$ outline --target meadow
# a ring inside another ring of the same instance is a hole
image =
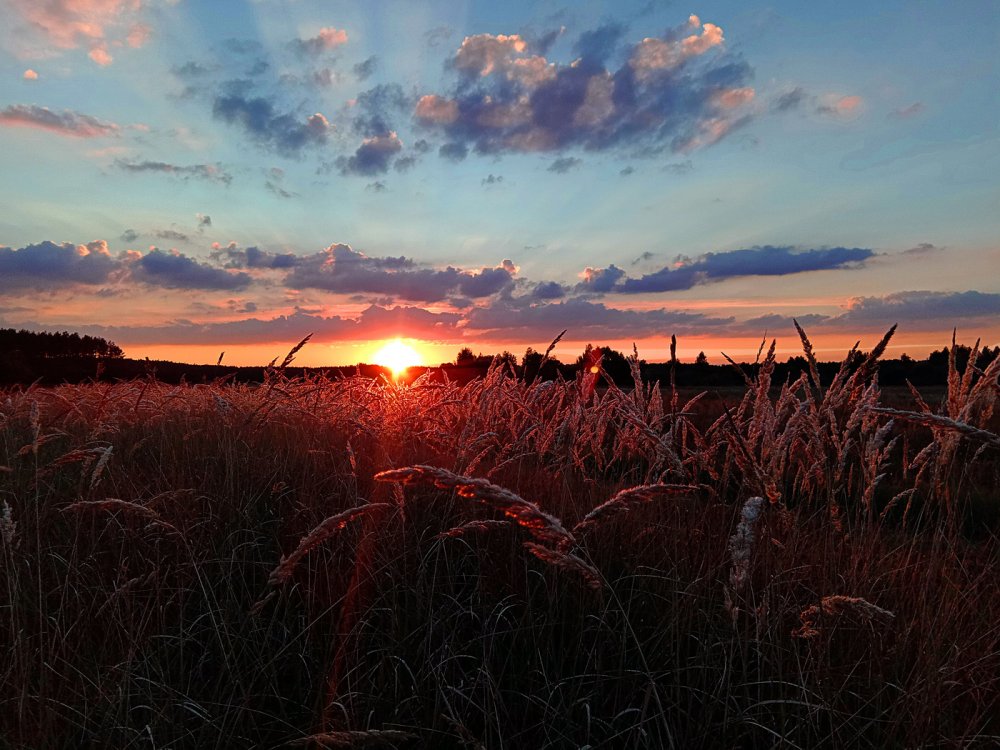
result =
[[[636,358],[634,387],[621,388],[599,371],[568,380],[524,380],[499,360],[484,377],[461,385],[427,374],[408,384],[370,378],[289,377],[282,366],[270,368],[262,384],[166,384],[153,379],[8,389],[0,394],[0,748],[423,747],[440,748],[990,747],[1000,743],[1000,440],[995,412],[1000,357],[983,369],[952,362],[940,403],[915,390],[884,396],[876,373],[891,332],[868,354],[849,353],[836,377],[821,380],[808,338],[801,336],[810,372],[775,383],[773,347],[747,368],[739,396],[680,392],[672,383],[642,383]]]

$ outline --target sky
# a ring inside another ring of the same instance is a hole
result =
[[[297,362],[309,365],[355,364],[395,337],[411,342],[429,364],[452,359],[461,346],[484,352],[542,350],[562,329],[569,329],[556,354],[571,361],[585,343],[609,345],[661,361],[674,334],[682,357],[754,356],[762,337],[777,337],[779,353],[797,354],[796,318],[826,359],[839,359],[856,340],[869,347],[898,322],[892,354],[924,355],[949,343],[954,327],[961,341],[1000,344],[1000,7],[996,0],[805,3],[734,0],[569,2],[225,0],[0,0],[0,327],[79,331],[112,339],[130,356],[193,362],[266,363],[312,332]]]

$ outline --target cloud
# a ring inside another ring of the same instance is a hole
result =
[[[160,173],[177,177],[183,180],[198,179],[230,185],[233,179],[232,175],[219,165],[205,164],[197,164],[181,166],[159,161],[128,161],[119,159],[115,161],[115,166],[119,169],[131,173]]]
[[[879,297],[855,297],[848,302],[847,310],[832,321],[837,323],[886,325],[887,322],[907,321],[918,322],[931,321],[938,328],[941,321],[952,321],[960,319],[995,319],[1000,313],[1000,294],[971,291],[959,292],[903,291]]]
[[[837,119],[853,119],[860,115],[864,102],[863,98],[856,95],[842,96],[835,94],[828,94],[820,98],[820,102],[816,109],[816,113]]]
[[[582,160],[575,157],[560,157],[553,161],[547,169],[547,171],[559,174],[564,174],[576,168],[582,164]]]
[[[420,302],[440,302],[456,294],[475,299],[487,297],[509,289],[513,286],[513,266],[504,265],[494,268],[483,268],[478,271],[467,271],[452,267],[443,269],[417,268],[413,261],[402,256],[382,258],[370,257],[344,244],[335,244],[320,253],[302,259],[285,280],[285,285],[294,288],[309,288],[347,294],[367,293]]]
[[[50,46],[58,50],[66,50],[84,46],[90,49],[89,57],[102,66],[110,64],[109,43],[118,46],[126,44],[134,48],[144,44],[150,33],[149,27],[134,20],[143,8],[143,0],[16,0],[9,0],[7,6],[26,22],[28,43],[38,35]]]
[[[253,281],[247,273],[233,273],[201,263],[191,257],[178,253],[167,253],[155,248],[145,255],[130,260],[131,275],[134,280],[161,287],[174,289],[225,290],[237,290],[246,288]]]
[[[84,138],[114,137],[119,135],[120,128],[117,124],[101,120],[95,117],[70,110],[63,110],[60,114],[45,107],[18,104],[8,106],[0,111],[0,126],[17,127],[26,127],[44,130],[66,136]]]
[[[530,295],[533,299],[540,300],[550,300],[563,298],[567,292],[566,288],[557,282],[551,281],[543,281],[536,284],[531,291]]]
[[[127,229],[121,234],[120,238],[123,242],[128,243],[133,243],[137,238],[138,240],[139,234],[133,229]]]
[[[468,154],[468,147],[463,143],[457,142],[443,144],[439,149],[439,155],[442,157],[454,162],[459,162],[464,160]]]
[[[373,75],[377,68],[378,60],[377,56],[373,55],[356,64],[352,68],[352,72],[359,81],[365,81]]]
[[[46,241],[16,249],[0,246],[0,290],[7,292],[31,289],[43,290],[76,285],[99,285],[107,283],[119,266],[119,262],[112,258],[105,241],[101,240],[82,245],[67,243],[58,244]]]
[[[181,242],[189,242],[190,238],[187,234],[170,229],[165,230],[160,230],[155,233],[157,238]]]
[[[338,157],[337,164],[342,174],[373,176],[386,173],[392,158],[402,150],[402,143],[394,130],[385,134],[366,137],[351,157]]]
[[[943,251],[944,248],[931,243],[923,242],[901,252],[902,254],[915,255],[921,255]]]
[[[212,219],[210,215],[202,214],[197,212],[196,218],[199,230],[208,227],[212,227]]]
[[[296,39],[291,42],[292,48],[304,55],[316,56],[332,50],[348,42],[348,35],[345,30],[332,27],[323,27],[316,36],[305,39]]]
[[[406,172],[413,168],[417,163],[416,157],[412,156],[408,156],[397,158],[393,164],[393,167],[397,172],[402,173]]]
[[[424,33],[424,40],[428,47],[435,48],[440,46],[453,36],[454,30],[448,26],[439,26],[429,30]]]
[[[247,134],[261,145],[285,156],[296,156],[306,147],[325,144],[331,127],[326,117],[318,112],[303,119],[291,113],[277,112],[273,103],[264,97],[247,98],[237,92],[216,97],[213,106],[213,115],[219,120],[242,127]]]
[[[273,253],[254,246],[249,246],[244,249],[239,248],[235,242],[231,242],[226,246],[222,246],[217,243],[213,244],[213,250],[210,256],[214,261],[221,264],[228,269],[274,269],[285,270],[294,268],[299,261],[299,257],[292,253]]]
[[[911,104],[911,105],[891,111],[887,116],[888,119],[910,119],[922,114],[926,107],[923,103],[918,101]]]
[[[486,186],[490,186],[502,183],[503,181],[503,175],[495,175],[491,174],[481,180],[481,185]]]
[[[626,177],[632,175],[635,171],[634,167],[630,166],[623,168],[618,172],[621,177]]]
[[[578,286],[579,290],[597,293],[652,293],[690,289],[696,286],[731,278],[750,276],[779,276],[813,271],[854,268],[875,255],[872,249],[838,247],[813,249],[802,251],[786,246],[756,246],[751,248],[715,253],[707,253],[693,259],[682,257],[669,266],[637,278],[627,278],[625,272],[613,265],[605,269],[586,268],[582,274],[583,280]]]
[[[788,91],[781,94],[774,99],[771,105],[772,111],[779,112],[784,112],[796,109],[805,101],[810,97],[802,87],[796,87]]]
[[[378,193],[382,193],[387,191],[388,189],[385,182],[376,180],[366,185],[365,190],[371,192]]]
[[[29,68],[24,71],[23,75],[23,79],[29,81],[33,81],[38,80],[39,76],[35,70]]]
[[[523,298],[510,300],[501,299],[486,307],[475,308],[469,312],[465,328],[479,337],[505,341],[530,339],[549,340],[562,329],[568,329],[567,338],[574,339],[642,338],[667,332],[679,334],[703,333],[734,323],[733,317],[719,318],[699,313],[664,309],[644,310],[630,310],[607,307],[603,304],[577,298],[555,303],[538,303]]]
[[[450,92],[425,94],[417,102],[412,114],[419,125],[444,134],[452,144],[461,142],[482,155],[509,152],[553,152],[575,147],[602,151],[624,145],[665,147],[680,152],[709,146],[749,120],[745,108],[755,93],[748,83],[753,71],[741,60],[722,51],[723,37],[721,28],[692,17],[685,26],[666,32],[662,37],[646,38],[628,48],[625,62],[615,69],[606,65],[623,31],[613,23],[582,35],[575,44],[580,57],[571,64],[556,63],[535,52],[527,40],[519,35],[480,34],[466,37],[447,65],[458,77]]]

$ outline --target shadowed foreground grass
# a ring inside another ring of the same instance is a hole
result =
[[[588,375],[574,383],[524,383],[495,367],[486,378],[461,387],[422,380],[406,387],[370,380],[289,380],[275,369],[263,386],[169,386],[149,380],[0,393],[0,591],[0,747],[273,747],[285,745],[463,748],[866,747],[993,746],[1000,741],[1000,549],[996,532],[1000,445],[993,413],[1000,363],[983,372],[953,372],[943,403],[885,411],[873,374],[880,347],[822,386],[806,375],[793,383],[771,384],[772,355],[750,371],[745,396],[713,411],[642,383],[627,393]]]

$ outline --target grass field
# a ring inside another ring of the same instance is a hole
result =
[[[1000,359],[983,371],[953,369],[939,403],[908,392],[884,398],[873,374],[885,341],[862,361],[852,357],[833,382],[772,383],[773,355],[761,359],[741,392],[699,396],[641,383],[625,391],[589,373],[572,382],[523,382],[499,367],[464,387],[423,378],[407,386],[369,379],[288,379],[276,368],[262,385],[167,385],[151,380],[0,392],[0,591],[0,747],[230,748],[291,746],[475,748],[991,747],[1000,742],[1000,460],[995,414]]]

